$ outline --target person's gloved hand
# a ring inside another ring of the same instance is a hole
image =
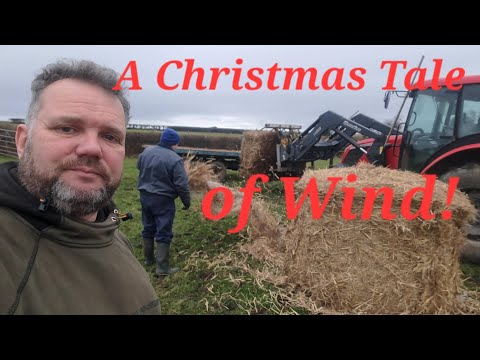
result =
[[[191,204],[191,200],[190,193],[188,192],[186,193],[182,193],[180,196],[181,201],[184,206],[183,206],[182,210],[187,210],[189,209]]]

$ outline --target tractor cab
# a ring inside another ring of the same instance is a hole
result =
[[[480,75],[463,78],[463,87],[458,90],[451,90],[444,86],[439,91],[431,88],[409,92],[412,102],[403,131],[402,149],[399,153],[399,167],[410,171],[421,172],[443,155],[459,147],[477,142],[480,134]]]

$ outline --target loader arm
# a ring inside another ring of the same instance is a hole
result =
[[[390,129],[388,126],[362,114],[357,115],[350,120],[330,111],[324,113],[301,134],[297,139],[287,146],[277,145],[277,170],[280,170],[298,162],[311,162],[319,159],[324,160],[332,159],[336,154],[350,144],[356,147],[366,154],[371,163],[382,161],[381,156],[383,144]],[[369,147],[368,151],[358,144],[352,136],[357,133],[375,139],[374,143]]]

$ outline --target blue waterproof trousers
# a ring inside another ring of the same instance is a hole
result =
[[[170,244],[173,237],[173,233],[172,229],[176,210],[175,205],[175,200],[169,197],[145,192],[140,192],[140,200],[142,207],[142,223],[143,225],[142,238],[154,238],[156,242]]]

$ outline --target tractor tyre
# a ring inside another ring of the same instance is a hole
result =
[[[467,227],[467,238],[461,254],[463,261],[475,264],[480,264],[480,164],[471,163],[459,168],[451,170],[439,177],[439,179],[448,183],[449,178],[455,176],[459,177],[459,182],[457,188],[468,195],[477,209],[477,217],[475,221]]]

